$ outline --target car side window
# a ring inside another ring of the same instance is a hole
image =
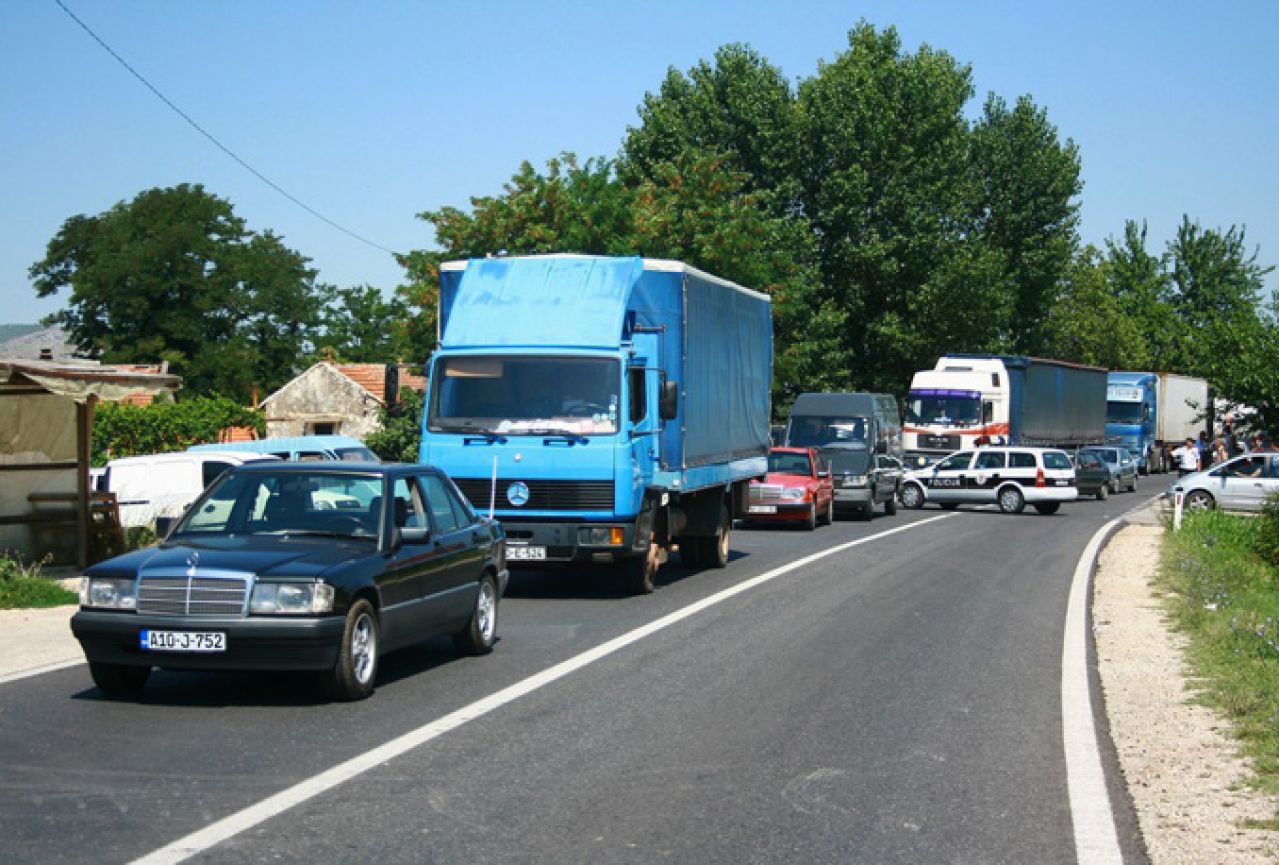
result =
[[[429,524],[422,503],[421,496],[417,489],[417,485],[408,478],[396,478],[393,487],[393,503],[394,525],[400,528],[427,528]]]
[[[452,492],[440,477],[430,474],[419,477],[424,487],[429,507],[438,532],[442,535],[455,531],[469,523],[469,518],[459,503],[455,501]]]
[[[981,453],[976,462],[974,468],[980,470],[986,470],[1004,468],[1006,464],[1007,453],[996,451],[989,451]]]
[[[942,471],[967,469],[972,457],[971,452],[955,453],[946,458],[936,465],[937,470]]]
[[[1037,468],[1034,453],[1025,452],[1011,452],[1009,456],[1011,468]]]

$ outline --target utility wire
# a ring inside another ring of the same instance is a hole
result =
[[[128,63],[60,0],[53,0],[59,7],[110,55],[166,105],[203,136],[237,163],[275,191],[313,216],[332,227],[365,244],[397,257],[397,252],[368,239],[348,229],[320,213],[272,181],[223,144],[162,93]]]

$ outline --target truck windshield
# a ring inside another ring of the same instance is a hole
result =
[[[981,399],[978,392],[934,390],[936,391],[911,391],[906,406],[906,421],[917,424],[931,424],[947,426],[968,426],[980,424],[981,415]]]
[[[842,445],[865,448],[867,436],[867,419],[862,417],[798,416],[791,418],[788,445],[796,447],[828,447]]]
[[[619,361],[603,358],[483,356],[441,358],[432,380],[428,429],[441,432],[470,432],[515,435],[543,435],[551,433],[598,435],[617,433],[621,382]]]
[[[1138,402],[1124,402],[1108,401],[1106,421],[1110,423],[1120,423],[1133,424],[1140,423],[1143,418],[1143,404]]]

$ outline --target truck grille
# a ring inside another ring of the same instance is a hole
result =
[[[144,576],[138,581],[137,612],[167,615],[211,616],[239,616],[244,614],[248,583],[245,578]]]
[[[524,480],[529,492],[529,500],[518,510],[529,511],[612,511],[614,498],[614,486],[612,481]],[[477,510],[486,511],[489,505],[491,479],[454,478],[455,483]],[[513,506],[507,498],[506,493],[511,484],[522,479],[512,478],[499,478],[497,482],[495,505],[498,510],[512,510]]]

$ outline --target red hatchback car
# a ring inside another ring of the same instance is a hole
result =
[[[764,482],[752,481],[749,491],[747,522],[783,522],[800,523],[811,531],[819,524],[833,523],[834,509],[833,484],[829,469],[815,448],[801,447],[775,447],[770,450],[768,461],[768,473]]]

